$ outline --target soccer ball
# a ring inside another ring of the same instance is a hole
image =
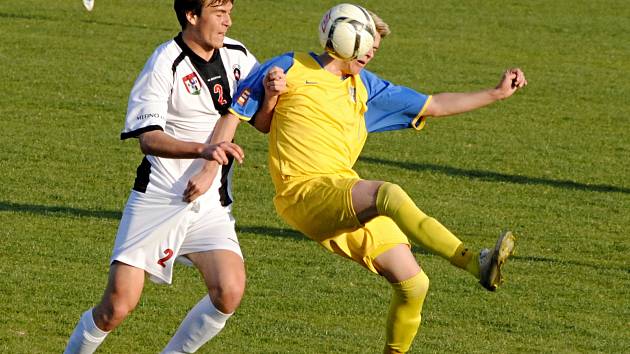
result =
[[[363,56],[372,48],[376,31],[376,27],[372,18],[367,11],[361,6],[350,4],[340,4],[330,9],[323,17],[319,26],[319,37],[320,43],[325,50],[334,57],[342,60],[349,61]]]

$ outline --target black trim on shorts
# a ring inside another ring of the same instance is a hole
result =
[[[137,169],[136,176],[133,188],[133,190],[143,193],[145,193],[150,179],[151,168],[151,164],[145,156],[140,164]]]
[[[221,184],[219,188],[219,193],[221,205],[225,207],[229,205],[233,202],[228,193],[229,187],[229,182],[228,177],[231,170],[233,166],[234,158],[230,156],[228,159],[228,164],[222,166],[221,173]]]
[[[120,140],[125,140],[131,138],[135,138],[142,134],[143,133],[150,131],[158,130],[162,130],[163,131],[162,127],[158,125],[151,125],[129,132],[124,132],[120,134]]]

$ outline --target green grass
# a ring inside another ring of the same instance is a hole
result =
[[[357,169],[364,178],[390,180],[403,186],[421,207],[474,247],[491,245],[500,229],[511,226],[519,236],[518,253],[507,267],[508,282],[498,293],[486,293],[469,277],[438,258],[417,250],[417,257],[432,281],[420,328],[412,352],[449,353],[497,352],[502,353],[622,353],[630,349],[630,243],[627,232],[630,221],[630,46],[630,10],[625,1],[463,1],[364,0],[359,2],[380,14],[394,30],[369,68],[388,80],[428,93],[481,89],[495,84],[504,68],[520,65],[527,74],[529,86],[510,100],[459,117],[431,121],[422,133],[407,131],[371,135]],[[59,353],[81,313],[98,301],[106,281],[109,257],[118,221],[141,156],[136,141],[119,142],[129,89],[153,48],[178,33],[171,1],[97,1],[94,12],[85,12],[80,1],[4,1],[0,2],[0,64],[2,75],[0,94],[0,259],[0,353]],[[247,151],[247,162],[236,171],[236,215],[248,272],[248,288],[241,307],[223,332],[199,352],[209,353],[376,353],[381,351],[389,288],[385,282],[350,262],[331,255],[286,226],[273,212],[271,183],[267,174],[265,137],[244,125],[236,138]],[[231,35],[245,43],[261,60],[292,49],[318,50],[315,32],[320,14],[335,1],[238,0]],[[177,267],[172,287],[148,284],[138,309],[102,344],[101,353],[156,353],[165,345],[187,310],[203,295],[204,287],[194,269]]]

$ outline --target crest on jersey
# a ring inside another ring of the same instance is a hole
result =
[[[239,97],[238,96],[237,103],[243,107],[248,100],[250,96],[250,90],[251,89],[247,88],[246,89],[245,88]]]
[[[241,71],[240,66],[239,64],[235,64],[233,67],[233,71],[234,77],[236,81],[239,81],[241,77]]]
[[[199,95],[201,91],[201,82],[195,72],[189,74],[184,77],[183,76],[183,81],[188,92],[189,93],[193,95]]]

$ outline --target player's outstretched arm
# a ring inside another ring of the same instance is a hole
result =
[[[261,132],[268,133],[270,129],[271,121],[273,117],[273,112],[278,101],[279,96],[286,90],[286,76],[284,71],[281,67],[274,66],[268,71],[263,80],[263,83],[265,91],[265,96],[262,104],[254,116],[254,127]]]
[[[432,99],[426,110],[425,115],[434,117],[449,116],[474,110],[511,96],[518,90],[528,84],[524,74],[520,68],[512,68],[504,72],[499,83],[496,87],[476,92],[464,93],[441,93],[433,95]]]

